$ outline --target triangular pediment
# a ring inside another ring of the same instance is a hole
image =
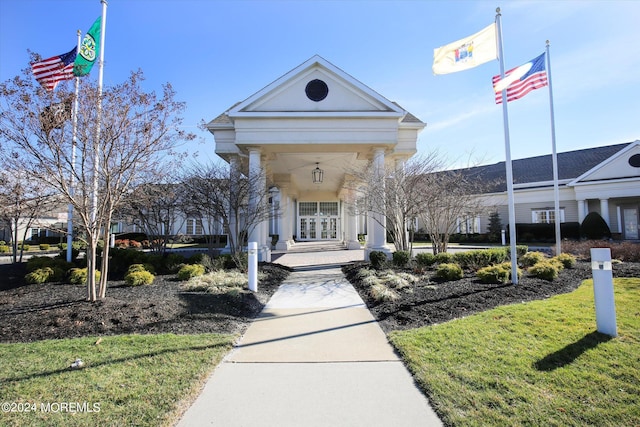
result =
[[[608,181],[617,179],[640,178],[640,140],[637,140],[626,147],[589,170],[570,183],[570,185],[576,185],[582,183],[601,181]]]
[[[273,116],[354,116],[369,115],[384,117],[402,117],[406,112],[401,108],[324,59],[316,55],[234,107],[228,113],[230,117]]]

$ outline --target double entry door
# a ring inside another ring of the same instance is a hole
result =
[[[298,226],[297,235],[299,240],[336,240],[340,234],[339,207],[338,202],[298,202]]]

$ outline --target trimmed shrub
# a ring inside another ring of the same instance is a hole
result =
[[[2,244],[1,246],[0,244],[0,253],[8,253],[10,252],[10,248],[6,244]]]
[[[581,225],[581,234],[588,239],[611,239],[611,232],[609,227],[601,215],[596,212],[590,212],[584,219]]]
[[[28,244],[21,243],[17,245],[17,250],[21,250],[25,251],[25,252],[30,250],[30,245]]]
[[[50,249],[50,245],[45,243],[41,243],[40,245],[39,243],[39,249],[43,251],[48,251]]]
[[[462,268],[458,265],[454,263],[441,263],[437,268],[435,274],[437,278],[449,281],[463,279],[463,272]]]
[[[538,263],[546,260],[547,258],[545,254],[540,252],[534,252],[528,252],[521,257],[519,257],[520,262],[522,266],[526,267],[530,267]]]
[[[449,253],[443,252],[441,252],[435,255],[435,263],[441,264],[444,263],[452,263],[453,261],[453,255]]]
[[[430,266],[434,264],[435,262],[435,256],[431,253],[426,252],[423,252],[416,254],[415,259],[419,267],[421,267],[425,268]]]
[[[29,284],[41,284],[50,281],[54,274],[54,270],[50,267],[44,267],[35,270],[29,273],[25,277],[25,282]]]
[[[180,268],[177,274],[179,280],[184,281],[188,280],[194,277],[200,276],[205,274],[205,267],[200,264],[187,264]]]
[[[153,274],[145,270],[146,271],[137,271],[129,273],[125,276],[125,281],[127,285],[132,286],[151,285],[155,277]]]
[[[507,259],[507,253],[504,248],[495,248],[493,249],[475,250],[456,253],[453,256],[453,261],[462,267],[474,270],[478,270],[481,268],[505,262]]]
[[[477,277],[484,283],[489,283],[504,284],[512,280],[511,267],[511,262],[504,262],[496,265],[486,267],[481,269],[477,271]],[[520,277],[522,273],[518,267],[517,272],[518,277]]]
[[[558,272],[562,271],[565,268],[563,263],[558,259],[554,257],[546,260],[557,268]]]
[[[502,265],[492,265],[494,266],[489,266],[479,269],[476,274],[480,281],[484,283],[490,283],[503,284],[508,282],[510,277],[510,268],[506,268]]]
[[[397,251],[393,253],[392,258],[393,265],[400,268],[405,268],[408,263],[410,259],[410,253],[407,251]]]
[[[561,264],[562,262],[563,267],[568,269],[574,267],[576,263],[576,257],[570,254],[566,253],[562,253],[552,258],[558,260]]]
[[[556,265],[549,261],[541,261],[536,264],[528,269],[528,273],[533,276],[546,280],[551,281],[558,277],[559,271]]]
[[[149,270],[149,268],[153,269],[153,267],[149,264],[132,264],[127,270],[127,274],[135,272],[144,271],[146,271],[153,272]]]
[[[381,251],[372,251],[369,255],[370,262],[373,268],[378,269],[382,268],[386,263],[387,261],[387,257],[385,253]]]
[[[67,263],[66,260],[58,258],[53,258],[45,256],[31,257],[27,262],[26,268],[27,272],[32,272],[40,268],[47,267],[52,267],[50,268],[61,270],[63,274],[59,277],[62,278],[65,272],[74,266],[72,263]]]
[[[88,268],[72,268],[69,272],[69,280],[71,284],[78,285],[85,284],[87,280]],[[100,280],[101,274],[100,270],[95,270],[95,281],[97,282]]]
[[[114,274],[121,274],[126,273],[129,267],[133,264],[143,264],[149,261],[149,258],[146,253],[140,251],[129,249],[124,249],[112,248],[109,252],[110,262],[109,271]]]

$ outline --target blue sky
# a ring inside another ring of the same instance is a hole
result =
[[[186,101],[185,125],[205,141],[185,147],[192,152],[198,152],[201,160],[215,159],[213,136],[196,128],[200,120],[211,120],[237,102],[245,99],[316,54],[428,123],[418,140],[419,152],[439,151],[453,167],[473,162],[490,163],[505,160],[502,108],[494,103],[490,77],[500,72],[497,60],[467,71],[435,77],[432,72],[433,49],[475,33],[494,21],[496,6],[502,9],[503,44],[506,69],[520,65],[544,52],[546,39],[551,40],[551,66],[558,152],[632,141],[640,138],[640,1],[501,1],[387,1],[133,0],[108,0],[104,79],[106,85],[122,82],[132,70],[143,69],[146,90],[159,90],[162,83],[171,82],[179,100]],[[27,48],[46,57],[67,52],[76,44],[76,30],[86,31],[101,12],[100,0],[0,0],[0,82],[12,78],[28,65]],[[508,104],[512,159],[551,153],[549,93],[545,87]]]

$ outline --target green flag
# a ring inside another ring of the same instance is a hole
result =
[[[82,41],[76,58],[74,63],[73,74],[76,76],[83,76],[88,74],[99,55],[100,45],[101,17],[98,17],[89,30]]]

